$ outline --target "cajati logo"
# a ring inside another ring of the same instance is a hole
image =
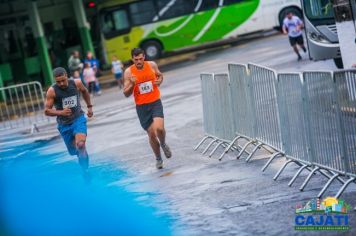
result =
[[[318,197],[309,201],[303,206],[301,203],[296,206],[295,226],[295,230],[350,230],[349,221],[349,216],[347,212],[351,207],[343,200],[332,197],[327,197],[321,201]]]

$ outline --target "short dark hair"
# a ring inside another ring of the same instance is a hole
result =
[[[137,56],[141,54],[145,55],[145,53],[143,49],[139,48],[133,48],[131,51],[131,55],[132,57]]]
[[[58,67],[54,69],[53,72],[53,76],[55,77],[59,77],[64,75],[68,75],[67,74],[66,70],[62,67]]]

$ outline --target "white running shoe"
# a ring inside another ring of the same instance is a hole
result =
[[[163,167],[163,160],[161,159],[156,159],[156,168],[158,169],[162,169]]]

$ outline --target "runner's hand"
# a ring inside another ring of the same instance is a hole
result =
[[[157,76],[154,82],[155,85],[159,86],[162,82],[162,76]]]
[[[130,77],[130,81],[134,84],[136,83],[136,77]]]
[[[89,118],[93,116],[93,112],[91,106],[89,109],[88,107],[87,114],[87,115]]]
[[[72,115],[72,112],[70,108],[64,108],[61,112],[61,116],[68,116]]]
[[[160,78],[156,78],[154,82],[155,85],[160,86],[162,82],[162,79]]]

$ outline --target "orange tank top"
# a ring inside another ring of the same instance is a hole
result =
[[[142,69],[138,70],[134,64],[130,68],[132,76],[132,77],[136,77],[136,81],[133,92],[134,96],[135,102],[138,105],[146,104],[154,102],[160,99],[160,92],[158,86],[153,83],[156,79],[156,75],[151,66],[146,60]]]

